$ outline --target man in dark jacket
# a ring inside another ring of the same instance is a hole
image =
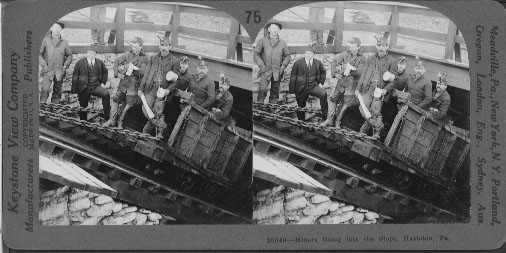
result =
[[[135,37],[130,43],[133,49],[116,58],[113,65],[114,77],[117,77],[121,79],[117,89],[116,94],[113,98],[111,109],[111,117],[103,126],[115,126],[117,122],[118,128],[123,128],[123,120],[128,110],[136,104],[141,103],[140,99],[138,96],[138,88],[146,67],[147,58],[142,51],[143,41],[140,37]],[[120,104],[124,103],[123,109],[120,108]]]
[[[325,126],[331,125],[333,122],[334,116],[338,115],[335,122],[335,128],[340,128],[342,118],[347,109],[352,106],[358,104],[358,101],[354,93],[358,79],[360,78],[362,66],[365,59],[359,51],[361,43],[360,38],[353,37],[351,40],[347,41],[347,45],[351,48],[347,52],[339,53],[331,63],[331,72],[333,77],[337,77],[339,79],[336,85],[334,93],[330,99],[329,110],[327,119],[320,125]],[[336,104],[340,102],[340,106],[338,108]]]
[[[61,32],[65,25],[61,23],[54,23],[47,35],[42,42],[39,54],[39,63],[41,67],[41,75],[43,79],[40,95],[40,102],[46,103],[49,96],[51,86],[51,82],[53,82],[53,91],[51,99],[51,103],[59,103],[61,98],[61,92],[62,84],[64,80],[66,71],[71,63],[72,61],[72,53],[68,42],[61,37]]]
[[[176,72],[179,67],[179,60],[170,53],[172,45],[169,37],[159,37],[160,42],[159,47],[160,52],[151,56],[147,62],[146,67],[138,92],[139,97],[144,97],[149,108],[152,109],[155,103],[157,93],[159,89],[167,89],[169,86],[169,82],[166,78],[167,73],[170,71]],[[144,133],[151,133],[155,126],[148,121],[143,130]],[[150,119],[144,105],[142,109],[145,116]]]
[[[447,89],[447,81],[445,77],[440,77],[437,83],[436,88],[433,92],[431,102],[429,106],[429,112],[432,117],[437,120],[441,120],[445,119],[447,113],[451,103],[451,98],[449,94],[446,89]]]
[[[373,128],[373,137],[378,138],[380,133],[384,126],[383,125],[381,110],[383,99],[387,100],[389,97],[389,93],[393,88],[393,82],[382,79],[386,71],[393,72],[397,66],[397,62],[393,57],[388,54],[389,45],[386,38],[380,38],[374,37],[377,39],[377,43],[376,47],[377,51],[374,55],[370,56],[365,63],[355,91],[356,96],[363,101],[359,107],[361,113],[365,120],[360,130],[360,133],[368,133],[372,126]]]
[[[215,92],[217,92],[216,99],[211,108],[210,117],[216,120],[225,125],[229,125],[230,121],[230,113],[233,106],[233,96],[229,90],[230,86],[230,79],[222,74],[222,76],[219,85],[219,89]]]
[[[269,103],[277,104],[279,97],[279,89],[280,83],[283,77],[284,70],[290,62],[290,54],[287,45],[284,40],[280,39],[278,33],[282,27],[278,22],[268,22],[265,29],[269,31],[269,35],[260,39],[257,43],[253,51],[253,57],[255,62],[260,68],[259,72],[260,78],[259,90],[257,100],[258,101],[263,103],[267,94],[267,88],[270,81],[271,87],[269,98]]]
[[[181,58],[179,70],[175,72],[178,76],[177,81],[170,85],[169,85],[168,89],[170,92],[167,96],[164,110],[165,120],[167,127],[167,133],[169,136],[178,119],[181,113],[181,109],[180,96],[178,95],[179,91],[186,91],[189,87],[191,78],[192,78],[190,71],[188,71],[189,65],[188,59],[185,55]]]
[[[400,57],[397,61],[397,68],[393,71],[391,76],[393,84],[393,88],[391,92],[392,93],[389,99],[384,101],[382,108],[382,113],[384,126],[384,130],[388,131],[396,116],[403,103],[405,103],[409,97],[407,90],[408,90],[408,85],[409,75],[406,70],[407,63],[405,57]]]
[[[196,104],[204,108],[204,109],[208,109],[214,103],[216,96],[216,91],[214,82],[211,80],[207,74],[209,70],[208,63],[199,56],[199,63],[197,67],[197,75],[195,75],[190,83],[189,90],[187,90],[195,95],[194,100]]]
[[[326,78],[326,71],[321,61],[313,58],[315,53],[315,47],[309,46],[305,52],[305,57],[297,60],[293,65],[290,77],[289,88],[289,94],[295,94],[297,103],[299,107],[304,108],[308,99],[309,95],[319,97],[322,113],[326,119],[328,109],[327,94],[325,90],[319,86],[319,85],[324,83]],[[299,120],[305,120],[305,112],[297,112],[297,116]]]
[[[87,50],[87,57],[80,59],[75,65],[72,79],[71,94],[78,94],[79,105],[83,108],[87,108],[89,100],[92,95],[102,98],[102,102],[105,120],[109,119],[111,106],[110,105],[110,96],[108,90],[100,86],[108,81],[108,71],[103,61],[96,58],[97,50],[93,45]],[[79,112],[80,120],[87,120],[87,112]]]
[[[408,91],[411,96],[411,102],[416,105],[425,110],[428,110],[428,106],[430,105],[432,96],[432,84],[430,80],[425,77],[425,66],[421,60],[417,59],[418,61],[414,68],[414,74],[410,75],[408,79]]]

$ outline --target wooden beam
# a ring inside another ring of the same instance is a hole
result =
[[[461,55],[461,47],[460,43],[456,42],[455,41],[454,45],[455,61],[460,62],[462,62]],[[459,32],[459,31],[457,28],[456,34],[460,33]],[[455,39],[457,35],[453,37],[455,38],[453,39]]]
[[[171,31],[171,25],[159,25],[147,23],[125,23],[124,26],[124,30],[132,30],[151,31]]]
[[[172,15],[172,22],[171,29],[172,33],[171,40],[172,45],[176,47],[179,45],[179,40],[178,42],[179,37],[180,25],[180,11],[181,7],[180,5],[176,5],[174,9],[174,11]]]
[[[396,47],[397,45],[397,37],[399,22],[399,8],[398,6],[394,6],[391,17],[391,21],[390,26],[391,26],[390,37],[390,43],[391,47]]]
[[[238,38],[238,43],[251,44],[252,44],[252,41],[250,37],[248,36],[243,35],[239,35]]]
[[[236,50],[237,60],[241,62],[243,62],[243,50],[242,43],[239,42],[239,37],[241,34],[242,26],[239,24],[238,34],[237,39]]]
[[[124,52],[124,45],[125,25],[125,15],[126,9],[123,3],[119,3],[117,9],[117,25],[116,36],[117,34],[116,43],[116,52]]]
[[[447,17],[440,13],[431,9],[427,8],[418,8],[403,6],[399,6],[399,11],[402,13],[408,14],[419,15],[429,17],[443,18],[447,18]]]
[[[116,36],[116,32],[118,16],[118,8],[116,8],[114,19],[114,21],[113,21],[115,25],[114,29],[111,30],[109,36],[108,40],[108,44],[114,44],[114,43]]]
[[[219,17],[226,18],[230,18],[232,17],[224,12],[213,9],[206,9],[198,7],[186,6],[181,6],[181,12],[188,13],[196,14],[200,15],[209,16]]]
[[[283,27],[283,29],[307,30],[315,29],[326,30],[332,30],[335,26],[334,24],[330,23],[321,23],[301,22],[282,21],[278,21]]]
[[[230,34],[228,39],[227,52],[226,59],[234,59],[236,58],[235,51],[236,53],[237,39],[239,33],[240,25],[238,21],[234,19],[229,19],[231,20],[230,29]]]
[[[344,30],[349,31],[361,31],[380,32],[390,32],[391,30],[391,26],[389,25],[384,25],[364,24],[359,24],[345,23],[344,26]]]
[[[412,36],[420,38],[436,40],[437,41],[445,41],[447,38],[447,34],[443,33],[434,32],[421,30],[414,29],[400,26],[398,26],[398,33]]]
[[[466,43],[462,35],[455,35],[454,37],[455,43],[463,44],[467,44]]]
[[[174,4],[156,3],[143,2],[141,3],[125,2],[121,4],[126,8],[138,10],[152,10],[161,11],[172,12],[174,9]]]
[[[386,4],[363,3],[359,2],[353,2],[345,1],[344,8],[349,9],[359,10],[363,10],[381,12],[391,12],[392,8],[392,5]]]
[[[344,14],[345,2],[339,1],[336,5],[335,13],[336,17],[334,25],[335,25],[334,29],[335,31],[334,44],[335,50],[340,51],[343,41],[344,21]]]
[[[203,38],[228,41],[229,37],[229,34],[222,33],[213,31],[205,30],[182,26],[180,26],[180,33],[183,34],[195,36],[202,38]]]
[[[334,40],[335,34],[336,31],[334,29],[330,29],[327,39],[327,45],[331,45],[334,44]],[[335,10],[333,15],[332,22],[330,23],[335,24],[336,22],[336,16],[337,12]]]
[[[66,29],[111,29],[111,30],[116,28],[116,24],[114,23],[105,22],[95,23],[88,21],[63,21],[64,24]]]
[[[446,41],[445,48],[445,52],[444,59],[454,60],[453,52],[454,53],[455,36],[457,32],[457,26],[450,20],[449,19],[448,31],[448,35]]]

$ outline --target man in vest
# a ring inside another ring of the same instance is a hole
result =
[[[297,60],[293,65],[290,77],[289,88],[289,94],[295,94],[296,100],[299,107],[304,108],[308,99],[309,95],[315,96],[319,98],[322,113],[325,119],[327,116],[328,105],[327,98],[327,92],[319,85],[324,83],[326,78],[326,71],[321,61],[314,59],[315,47],[309,46],[305,52],[305,57]],[[297,119],[305,121],[305,113],[299,111],[297,114]]]
[[[376,47],[377,51],[374,55],[370,56],[365,63],[359,81],[358,79],[357,87],[355,90],[355,94],[359,100],[360,104],[360,111],[365,120],[359,132],[367,134],[373,126],[373,137],[378,139],[384,126],[382,119],[381,110],[384,99],[387,100],[393,87],[393,82],[384,79],[383,77],[386,71],[393,72],[397,66],[397,60],[388,54],[389,45],[387,39],[382,37],[380,38],[375,37],[377,41]]]
[[[128,110],[136,104],[141,103],[140,99],[138,96],[138,89],[144,73],[147,58],[142,51],[143,41],[140,37],[135,37],[130,43],[132,49],[115,59],[113,66],[114,73],[114,77],[117,77],[121,79],[117,89],[116,95],[113,98],[111,110],[111,117],[103,126],[115,126],[117,122],[117,128],[123,128],[123,120]],[[123,102],[125,108],[121,109],[120,106]]]
[[[290,61],[290,54],[287,45],[284,40],[280,39],[278,34],[282,27],[282,25],[276,22],[268,22],[265,29],[269,32],[268,36],[261,38],[257,43],[253,51],[254,62],[260,67],[259,73],[260,79],[259,90],[257,100],[258,101],[263,103],[267,94],[267,88],[270,82],[271,86],[269,98],[269,103],[277,104],[279,97],[279,88],[281,80],[282,80],[284,71]]]
[[[110,96],[108,90],[102,87],[101,85],[106,83],[108,79],[108,70],[102,60],[96,58],[97,50],[95,46],[91,46],[87,51],[87,56],[77,61],[75,65],[72,79],[71,94],[78,94],[79,106],[85,109],[88,105],[89,100],[92,95],[102,98],[102,102],[105,120],[108,120],[109,118],[111,108],[110,103]],[[80,120],[87,120],[87,112],[79,112]]]
[[[40,72],[43,79],[40,95],[40,102],[46,103],[49,96],[51,86],[51,82],[53,82],[53,92],[51,98],[51,103],[59,103],[61,98],[61,90],[63,81],[65,77],[65,73],[72,61],[72,53],[68,42],[61,37],[61,32],[64,27],[64,24],[56,22],[58,23],[53,24],[47,35],[42,42],[39,54],[39,63],[41,67],[41,71]]]

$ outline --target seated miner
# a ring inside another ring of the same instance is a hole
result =
[[[358,105],[358,101],[354,93],[356,85],[361,73],[360,71],[364,58],[359,51],[361,43],[359,38],[354,37],[345,43],[351,48],[348,51],[338,54],[335,59],[331,63],[331,72],[333,77],[337,77],[338,81],[335,88],[334,93],[330,98],[329,107],[329,111],[327,119],[320,125],[324,126],[333,125],[334,117],[337,115],[335,123],[335,128],[341,128],[341,120],[346,110],[353,105]],[[338,108],[337,103],[341,103]]]
[[[180,65],[179,60],[174,56],[170,52],[172,45],[169,37],[158,37],[160,41],[159,48],[160,52],[153,55],[146,61],[146,67],[138,90],[138,94],[143,104],[143,112],[146,117],[150,118],[145,109],[147,107],[152,108],[155,101],[157,92],[161,86],[164,90],[170,85],[166,79],[166,76],[169,71],[176,72]],[[152,129],[146,129],[147,132],[152,131]]]
[[[298,107],[305,108],[309,95],[315,96],[320,99],[321,110],[324,118],[328,117],[327,116],[328,105],[327,98],[327,92],[319,85],[324,83],[326,78],[326,71],[322,62],[314,58],[315,51],[315,47],[310,46],[306,49],[304,58],[296,60],[292,67],[289,84],[289,94],[295,94]],[[305,120],[305,113],[298,110],[297,115],[298,120]]]
[[[212,104],[211,108],[210,117],[216,120],[225,125],[229,125],[232,123],[230,115],[231,110],[233,106],[233,96],[229,90],[230,86],[230,79],[223,74],[222,73],[221,77],[218,90],[216,90],[217,93],[215,102]]]
[[[416,105],[425,110],[428,110],[428,107],[431,102],[432,90],[432,84],[430,80],[425,77],[425,73],[426,69],[422,61],[417,57],[417,63],[414,68],[414,74],[409,75],[408,82],[408,87],[407,85],[408,92],[411,96],[411,102]]]
[[[51,89],[51,82],[53,82],[53,90],[51,98],[51,103],[60,103],[62,85],[65,78],[66,71],[71,63],[72,61],[72,53],[68,41],[61,37],[61,32],[64,28],[64,24],[56,22],[58,23],[53,24],[46,36],[42,42],[39,54],[39,63],[41,67],[40,73],[43,79],[40,95],[40,102],[46,103]]]
[[[197,68],[197,74],[192,77],[188,91],[194,94],[194,103],[202,107],[207,110],[214,103],[216,96],[215,89],[215,85],[213,81],[209,78],[207,74],[209,70],[207,62],[203,58],[199,56],[199,62]]]
[[[157,89],[155,100],[152,107],[147,105],[143,100],[143,110],[148,117],[148,121],[143,129],[143,133],[151,134],[155,129],[156,137],[164,139],[168,138],[170,134],[167,130],[167,126],[164,112],[167,99],[168,96],[171,91],[169,87],[177,82],[178,76],[175,72],[169,71],[166,75],[165,79],[168,85],[164,86],[159,86],[158,91]]]
[[[75,65],[72,79],[71,94],[78,94],[79,106],[85,109],[88,105],[89,100],[92,95],[102,98],[103,112],[105,119],[108,121],[111,109],[110,104],[110,96],[108,90],[102,87],[101,85],[106,83],[108,79],[108,70],[102,60],[96,58],[97,50],[95,46],[89,46],[86,57],[78,60]],[[87,120],[87,112],[79,112],[79,116],[81,120]]]
[[[364,63],[361,75],[356,87],[355,92],[360,104],[359,109],[365,120],[359,132],[367,134],[373,127],[373,138],[379,138],[380,134],[384,127],[381,111],[383,100],[388,100],[390,92],[393,88],[393,83],[382,78],[385,72],[393,72],[397,65],[397,60],[388,54],[389,45],[387,39],[383,37],[375,37],[377,41],[376,48],[377,52],[369,57]]]
[[[111,109],[111,117],[103,126],[116,126],[119,128],[123,128],[123,120],[128,110],[136,104],[141,103],[138,93],[139,84],[142,79],[147,59],[144,53],[141,51],[143,46],[143,41],[140,37],[136,37],[131,41],[129,42],[132,48],[131,50],[123,54],[119,57],[115,59],[113,66],[114,73],[114,77],[120,78],[120,82],[115,95],[113,98]]]
[[[446,116],[451,103],[451,99],[450,95],[447,91],[447,79],[440,75],[438,79],[439,79],[436,85],[436,89],[433,92],[431,98],[431,102],[428,107],[429,107],[429,113],[434,119],[439,120],[445,120]]]

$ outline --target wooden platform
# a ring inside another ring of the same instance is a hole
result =
[[[282,185],[296,189],[302,190],[327,196],[332,196],[333,192],[328,188],[300,170],[289,162],[280,160],[258,152],[254,152],[253,176],[280,185]]]
[[[95,193],[109,196],[115,198],[119,194],[115,190],[90,174],[72,162],[65,161],[57,158],[40,155],[39,158],[39,171],[40,177],[65,185],[75,188]]]

